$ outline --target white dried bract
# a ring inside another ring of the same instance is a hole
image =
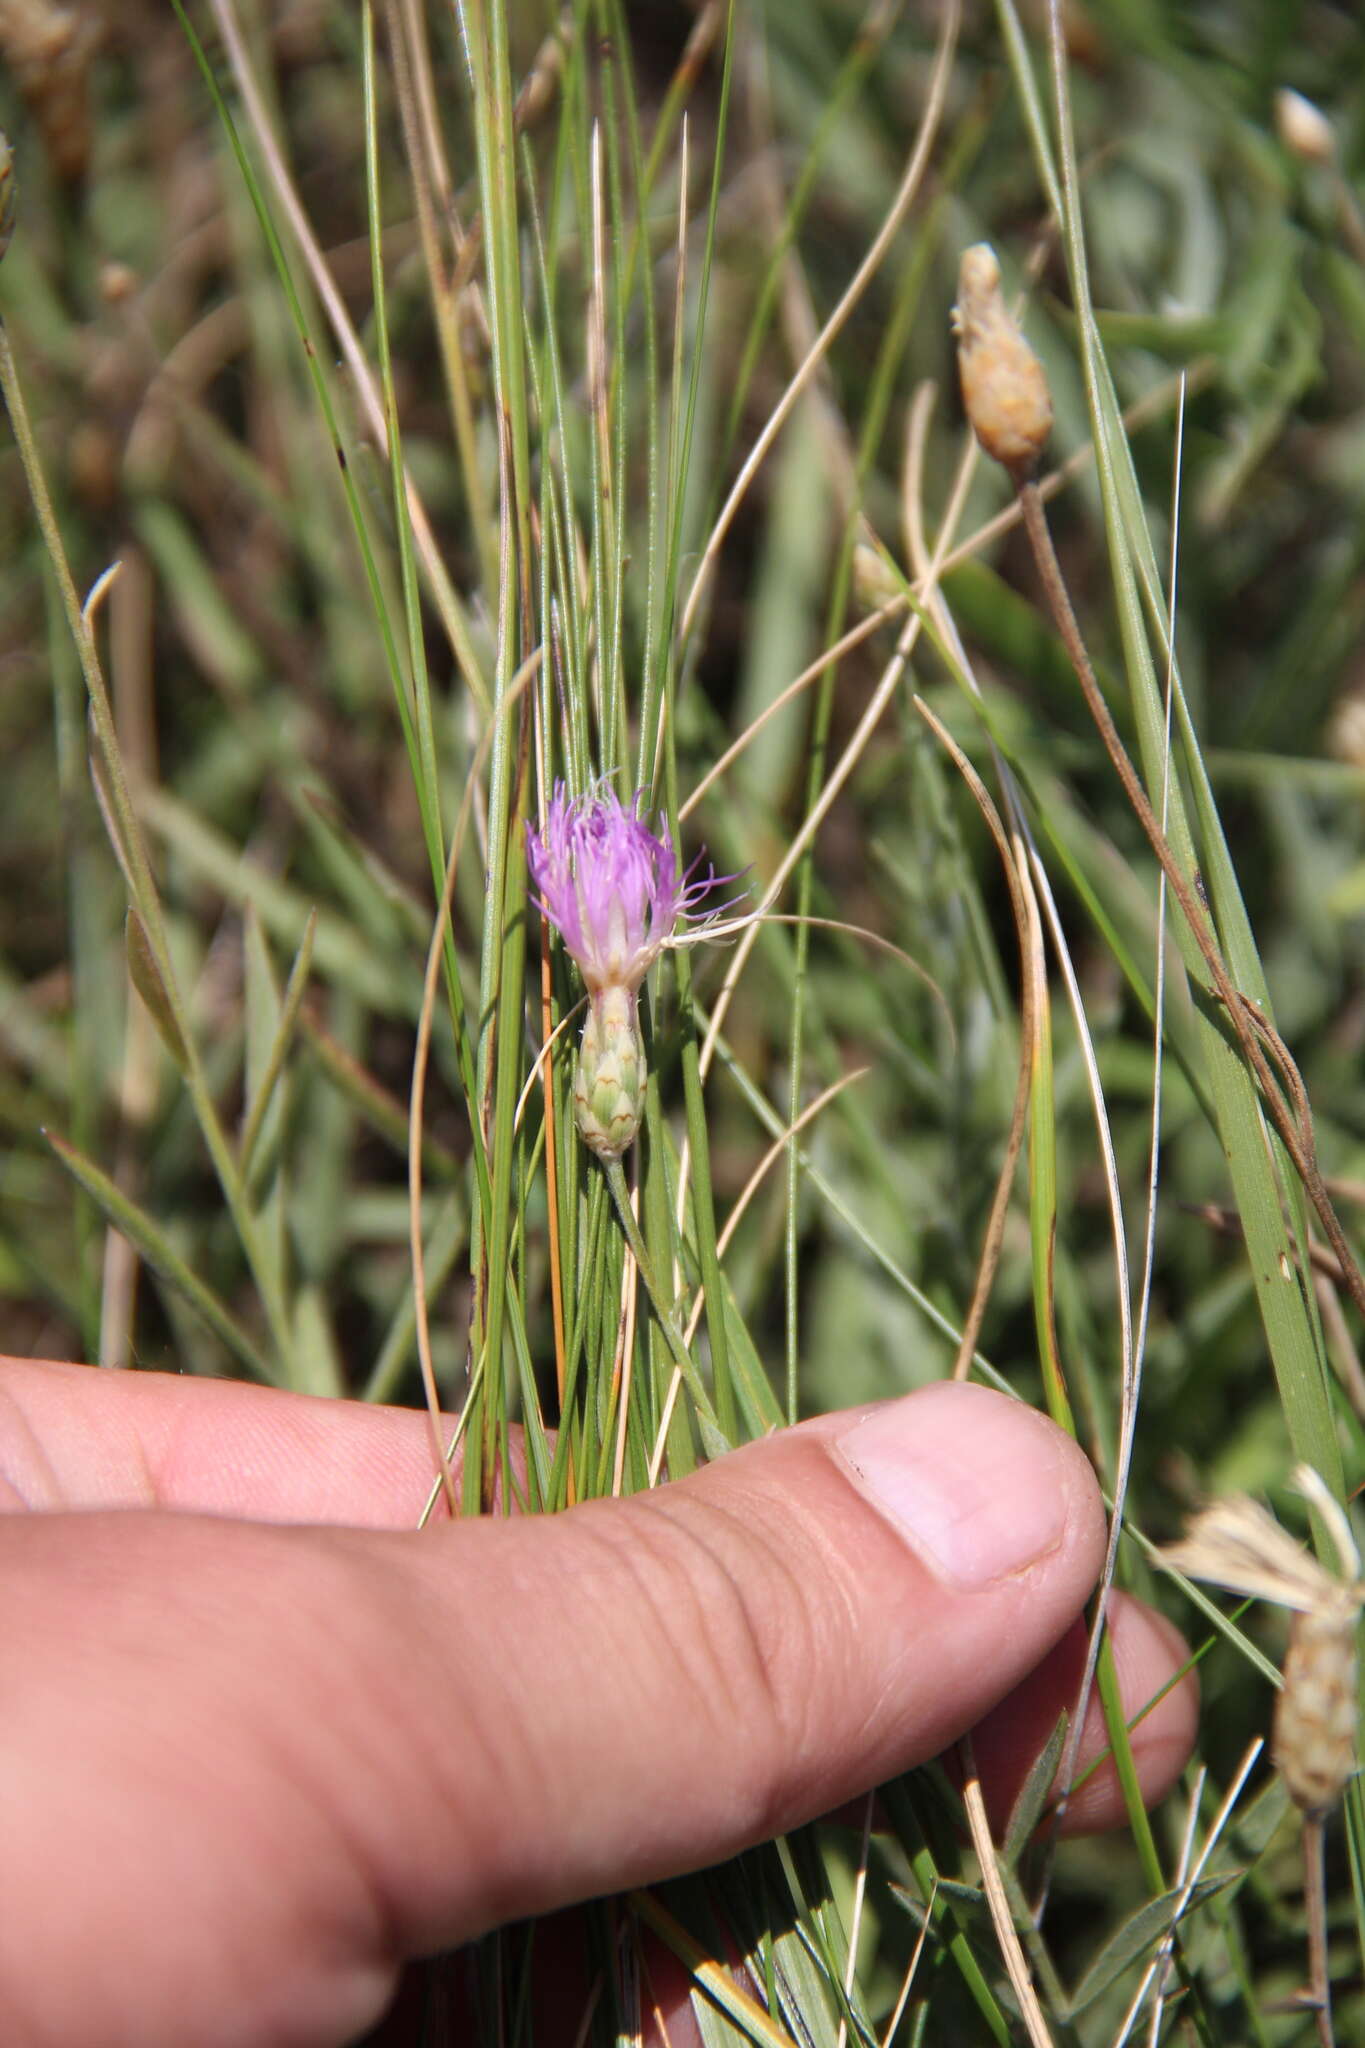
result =
[[[963,398],[968,419],[984,451],[1006,468],[1017,483],[1025,480],[1037,466],[1053,428],[1053,409],[1044,369],[1004,303],[999,262],[987,243],[968,247],[960,261],[957,302],[953,314]]]
[[[1301,1464],[1291,1482],[1324,1520],[1337,1551],[1343,1577],[1334,1577],[1259,1504],[1243,1495],[1214,1503],[1191,1519],[1184,1541],[1163,1551],[1164,1562],[1190,1577],[1203,1579],[1237,1593],[1273,1601],[1294,1611],[1275,1719],[1274,1762],[1294,1803],[1309,1819],[1321,1820],[1333,1809],[1356,1767],[1357,1707],[1356,1626],[1365,1593],[1359,1553],[1346,1515],[1316,1470]]]
[[[1277,131],[1282,144],[1303,162],[1316,165],[1327,165],[1333,161],[1336,150],[1334,131],[1328,119],[1314,103],[1290,88],[1280,88],[1275,95],[1274,112]]]

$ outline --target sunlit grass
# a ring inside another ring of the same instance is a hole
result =
[[[1204,1751],[1180,1798],[1133,1837],[1048,1852],[1047,1878],[1020,1819],[985,1884],[961,1803],[938,1771],[888,1789],[868,1830],[815,1829],[628,1907],[694,1970],[706,2040],[936,2041],[1032,2038],[1097,2044],[1185,2027],[1205,2042],[1308,2040],[1313,2021],[1284,2007],[1306,1970],[1295,1830],[1278,1784],[1242,1761],[1268,1720],[1274,1621],[1209,1625],[1150,1561],[1199,1496],[1243,1484],[1275,1498],[1301,1456],[1341,1495],[1361,1466],[1358,1322],[1325,1217],[1356,1242],[1365,1122],[1360,1056],[1365,773],[1350,737],[1364,546],[1365,280],[1351,227],[1365,69],[1360,29],[1321,8],[1290,50],[1274,0],[1244,11],[1233,50],[1213,17],[1096,10],[1094,29],[879,6],[510,9],[322,8],[294,29],[206,0],[164,31],[189,126],[118,34],[97,80],[94,179],[80,203],[30,138],[20,230],[0,272],[14,428],[3,591],[14,772],[0,855],[23,878],[0,945],[0,1110],[7,1128],[0,1276],[32,1349],[427,1404],[460,1414],[464,1510],[522,1494],[534,1511],[656,1483],[786,1420],[972,1370],[1073,1426],[1124,1508],[1115,1579],[1165,1604],[1206,1651]],[[581,984],[527,892],[525,822],[604,777],[745,887],[721,944],[667,950],[642,993],[649,1073],[641,1139],[610,1186],[572,1114]],[[1088,714],[1008,488],[963,431],[947,327],[961,248],[992,240],[1048,372],[1058,419],[1041,494],[1087,654],[1169,849],[1166,883]],[[1339,2038],[1360,2027],[1362,1804],[1354,1791],[1328,1850],[1329,1932]],[[1340,146],[1331,164],[1297,161],[1276,136],[1272,93],[1290,82],[1325,106]],[[1314,1110],[1311,1144],[1293,1081],[1226,975],[1290,1046]],[[526,1952],[510,1938],[488,1947],[515,2012]],[[629,2029],[613,1987],[594,2024]],[[433,1431],[433,1501],[450,1444]]]

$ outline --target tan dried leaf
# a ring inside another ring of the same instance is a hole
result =
[[[1232,1592],[1271,1601],[1304,1613],[1340,1596],[1343,1589],[1306,1548],[1291,1536],[1261,1504],[1241,1494],[1211,1504],[1189,1520],[1184,1540],[1162,1551],[1164,1561],[1189,1576],[1221,1586]]]

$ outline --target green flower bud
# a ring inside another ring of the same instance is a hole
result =
[[[641,1117],[647,1071],[644,1047],[639,1027],[635,992],[615,984],[591,992],[574,1087],[576,1122],[587,1146],[603,1160],[618,1160],[635,1139]]]

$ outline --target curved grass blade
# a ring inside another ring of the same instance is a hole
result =
[[[132,1202],[100,1168],[51,1130],[42,1133],[55,1155],[98,1206],[110,1224],[127,1238],[139,1254],[182,1298],[252,1377],[268,1384],[279,1383],[277,1374],[267,1365],[248,1334],[175,1249],[159,1225],[141,1207]]]

